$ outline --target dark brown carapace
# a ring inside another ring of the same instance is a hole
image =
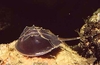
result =
[[[19,38],[17,43],[15,44],[15,48],[21,53],[27,56],[40,56],[46,54],[50,52],[54,49],[59,47],[59,46],[62,42],[63,41],[67,41],[80,39],[80,37],[70,38],[60,38],[52,33],[50,30],[44,29],[40,27],[37,27],[33,25],[32,27],[25,27],[24,31],[22,33]]]

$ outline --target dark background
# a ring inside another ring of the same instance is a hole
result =
[[[70,37],[74,37],[78,36],[77,32],[75,32],[76,29],[80,29],[83,24],[84,24],[84,20],[88,18],[87,17],[92,15],[100,6],[99,4],[100,4],[99,0],[98,1],[96,0],[92,1],[94,0],[19,0],[21,1],[17,0],[2,0],[4,1],[0,1],[0,22],[5,22],[11,25],[9,26],[3,30],[0,31],[0,43],[8,43],[13,41],[14,40],[18,39],[18,38],[25,27],[26,26],[32,26],[33,24],[37,26],[43,27],[43,28],[51,30],[55,35],[59,35],[60,37],[64,37],[68,38]]]

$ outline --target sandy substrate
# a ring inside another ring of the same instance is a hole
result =
[[[63,43],[61,44],[59,48],[56,49],[45,55],[38,57],[29,57],[25,56],[18,52],[15,48],[15,43],[18,41],[13,41],[13,42],[6,44],[0,44],[0,65],[90,65],[89,62],[86,61],[88,60],[78,55],[77,52],[73,51],[73,50]]]

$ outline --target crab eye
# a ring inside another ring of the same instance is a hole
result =
[[[15,46],[16,49],[21,53],[28,56],[38,56],[43,55],[49,52],[58,47],[60,46],[58,45],[62,42],[61,41],[57,39],[59,38],[53,34],[52,34],[47,31],[46,30],[35,27],[31,27],[29,28],[30,27],[26,28],[25,29],[22,33],[18,40],[18,41]]]

